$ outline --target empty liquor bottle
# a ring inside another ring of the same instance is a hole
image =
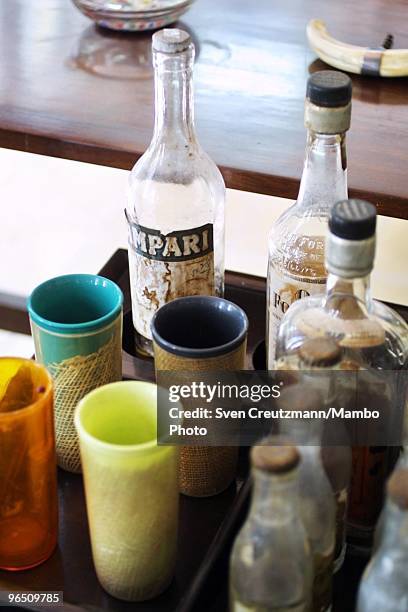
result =
[[[293,304],[283,319],[278,333],[277,352],[279,356],[295,353],[310,338],[332,337],[344,352],[340,368],[360,370],[369,377],[379,379],[382,385],[384,371],[406,369],[408,361],[408,326],[398,314],[383,304],[371,299],[369,285],[370,273],[373,268],[375,249],[376,211],[374,206],[361,200],[349,200],[335,203],[329,221],[329,235],[327,240],[326,261],[328,276],[325,297],[311,296]],[[348,529],[349,541],[356,547],[370,547],[375,524],[382,506],[384,485],[390,466],[390,457],[394,449],[378,446],[361,446],[353,448],[351,484],[348,517]],[[388,396],[388,387],[383,398],[378,395],[376,388],[364,387],[365,394],[358,395],[365,406],[384,400],[382,408],[384,414],[399,414],[398,396],[391,388],[392,394]]]
[[[299,369],[299,381],[312,385],[319,391],[323,405],[330,406],[338,400],[338,394],[337,375],[331,373],[339,370],[342,358],[342,351],[338,345],[333,339],[324,337],[307,340],[302,344],[297,352],[287,355],[276,361],[276,369],[292,372]],[[340,569],[344,561],[346,549],[346,522],[351,472],[351,448],[346,444],[347,438],[345,431],[340,431],[340,426],[337,422],[332,427],[328,420],[322,435],[322,443],[321,454],[324,468],[332,488],[336,509],[336,540],[334,556],[334,573]],[[303,388],[299,388],[299,399],[303,408],[305,392]],[[325,431],[330,442],[328,446],[323,445]]]
[[[280,420],[280,432],[289,437],[296,443],[301,459],[299,466],[299,501],[302,520],[304,524],[311,548],[313,563],[313,573],[312,604],[311,609],[315,612],[325,612],[330,610],[332,602],[332,583],[334,566],[336,519],[336,509],[333,491],[322,462],[321,448],[322,428],[322,420],[316,419],[285,419]],[[279,399],[279,407],[287,414],[290,410],[295,413],[317,411],[323,408],[322,397],[309,383],[290,385],[284,388]]]
[[[336,71],[321,71],[309,76],[305,105],[305,125],[308,130],[307,146],[303,172],[297,201],[275,223],[270,233],[267,284],[267,334],[266,339],[268,368],[273,369],[276,338],[280,321],[291,303],[303,297],[324,292],[326,279],[325,258],[325,237],[329,212],[333,204],[340,199],[347,198],[347,163],[345,137],[350,125],[352,82],[347,75]]]
[[[408,612],[408,585],[407,581],[408,547],[408,468],[395,471],[387,485],[387,509],[379,546],[366,569],[359,587],[357,607],[357,612],[372,612],[376,610],[383,612]]]
[[[373,546],[372,552],[375,554],[381,542],[384,526],[386,522],[386,517],[388,512],[388,508],[393,506],[392,501],[388,498],[387,498],[376,525],[375,530]],[[408,469],[408,447],[405,445],[392,474],[391,478],[394,477],[396,472],[400,470],[404,470]]]
[[[230,612],[308,612],[310,608],[312,579],[312,559],[306,534],[299,510],[298,487],[298,472],[299,454],[294,446],[273,446],[261,445],[252,448],[251,455],[253,486],[253,493],[249,515],[234,543],[230,561]]]
[[[178,29],[164,29],[154,34],[152,44],[155,75],[155,123],[153,137],[148,149],[135,165],[130,176],[127,211],[129,234],[129,265],[132,300],[132,312],[138,350],[152,355],[150,323],[154,314],[161,305],[175,298],[194,295],[222,295],[224,280],[224,217],[225,185],[219,170],[201,147],[196,136],[194,124],[192,75],[194,59],[194,46],[188,33]]]

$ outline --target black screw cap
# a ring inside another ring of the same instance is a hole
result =
[[[370,203],[363,200],[351,199],[337,202],[333,208],[329,220],[329,227],[331,234],[347,240],[363,240],[369,238],[375,234],[376,226],[376,207]]]
[[[325,107],[340,107],[345,106],[350,102],[352,94],[352,83],[350,77],[341,72],[332,70],[314,72],[309,78],[307,84],[307,90],[306,95],[310,102],[318,106]]]

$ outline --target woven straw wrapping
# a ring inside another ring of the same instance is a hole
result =
[[[238,450],[237,446],[225,447],[216,446],[210,447],[198,447],[190,446],[181,448],[179,475],[180,492],[186,495],[198,497],[204,497],[218,494],[227,488],[235,477],[238,457]],[[235,371],[244,369],[245,365],[246,345],[246,339],[239,347],[230,353],[214,357],[199,359],[181,357],[168,352],[154,343],[155,363],[156,372],[160,370],[193,371]]]
[[[73,472],[81,472],[81,465],[78,439],[74,424],[74,411],[79,401],[88,393],[96,388],[105,384],[121,380],[121,358],[120,333],[116,330],[108,342],[96,352],[85,356],[77,356],[55,363],[48,363],[47,368],[54,379],[55,389],[55,402],[54,407],[56,442],[57,457],[58,465],[65,470]]]

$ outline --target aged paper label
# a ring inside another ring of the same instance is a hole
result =
[[[269,299],[268,342],[268,367],[272,369],[275,356],[277,335],[280,323],[284,315],[292,303],[300,299],[313,295],[324,294],[326,279],[314,278],[300,280],[293,276],[288,275],[282,276],[274,270],[270,278],[268,301]]]
[[[133,319],[136,330],[145,337],[151,339],[150,323],[154,314],[163,304],[179,297],[198,295],[214,295],[214,265],[213,224],[207,224],[196,228],[171,232],[163,236],[160,231],[129,222],[129,256]]]

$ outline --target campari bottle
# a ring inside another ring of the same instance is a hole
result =
[[[222,295],[224,282],[224,217],[225,185],[218,168],[201,147],[197,139],[194,124],[193,89],[192,81],[194,57],[194,46],[188,33],[178,29],[163,29],[153,35],[153,58],[155,74],[155,123],[153,137],[148,149],[135,165],[130,176],[127,212],[129,235],[129,263],[131,287],[133,324],[136,332],[136,344],[139,352],[151,355],[152,349],[150,325],[153,315],[163,304],[178,297],[196,295]]]

